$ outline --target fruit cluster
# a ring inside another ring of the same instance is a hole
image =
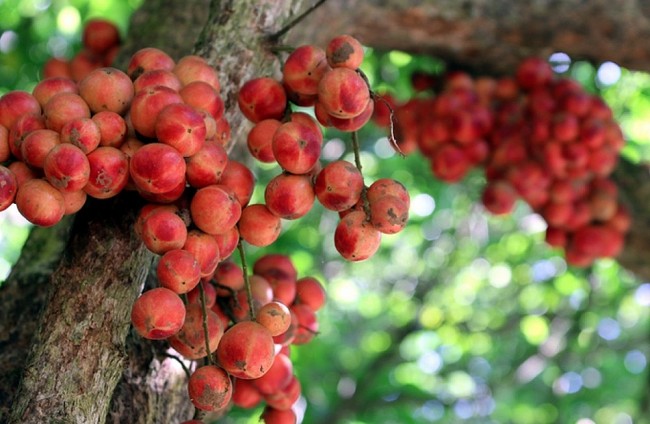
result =
[[[630,222],[630,215],[618,202],[616,185],[608,178],[615,166],[624,141],[623,135],[608,106],[598,97],[589,94],[574,80],[555,77],[549,64],[538,58],[529,58],[521,63],[514,77],[474,79],[463,73],[449,73],[439,94],[434,97],[418,97],[395,107],[395,126],[402,151],[409,152],[417,149],[430,160],[433,174],[444,182],[460,181],[471,168],[484,166],[487,183],[481,198],[487,210],[495,214],[506,214],[512,210],[517,198],[522,198],[547,221],[546,241],[551,245],[564,248],[567,262],[577,266],[587,266],[599,257],[613,257],[620,253]],[[434,78],[417,73],[413,79],[415,89],[427,89],[436,83]],[[388,125],[389,110],[378,104],[375,120],[380,125]]]
[[[172,347],[188,360],[199,360],[210,356],[210,364],[197,367],[189,378],[188,387],[191,401],[200,410],[214,412],[224,410],[232,403],[243,408],[251,408],[263,401],[267,404],[263,417],[267,423],[297,421],[292,408],[300,395],[300,384],[293,374],[293,367],[289,354],[289,346],[308,343],[318,331],[316,312],[325,304],[325,293],[321,284],[313,277],[298,278],[296,269],[287,255],[267,254],[258,259],[253,266],[253,274],[250,278],[250,296],[253,306],[251,314],[248,291],[245,287],[245,271],[232,261],[221,262],[210,276],[201,277],[198,263],[186,250],[168,251],[159,262],[157,272],[161,287],[149,290],[136,300],[132,310],[132,323],[139,334],[148,339],[167,339]],[[187,304],[178,296],[187,293]]]
[[[334,235],[335,247],[344,258],[351,261],[359,261],[371,257],[379,247],[382,233],[393,234],[402,230],[408,219],[409,195],[398,181],[382,179],[383,188],[372,190],[365,186],[360,166],[344,160],[335,161],[322,166],[319,162],[323,137],[319,124],[346,132],[355,132],[370,120],[375,106],[368,84],[359,68],[364,56],[362,45],[352,36],[342,35],[331,40],[325,50],[313,45],[304,45],[295,49],[284,62],[282,82],[266,76],[245,82],[238,95],[239,109],[254,125],[247,137],[248,148],[253,157],[264,163],[277,163],[284,171],[269,182],[265,191],[265,207],[259,206],[259,214],[270,220],[272,216],[284,219],[296,219],[305,215],[311,208],[316,198],[327,209],[340,212],[341,218]],[[315,118],[305,113],[292,111],[291,104],[306,108],[312,106]],[[250,235],[242,234],[243,239],[255,244],[250,238],[260,236],[260,231]]]

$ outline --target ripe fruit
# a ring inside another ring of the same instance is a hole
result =
[[[206,310],[206,314],[205,321],[207,325],[208,343],[210,352],[206,352],[206,346],[203,309],[201,303],[189,303],[186,308],[186,314],[183,326],[177,333],[170,337],[169,341],[171,346],[187,359],[193,360],[202,358],[216,350],[219,343],[224,332],[224,329],[216,313],[209,309]]]
[[[64,199],[61,193],[48,182],[42,179],[31,179],[19,185],[15,198],[15,202],[20,213],[29,221],[33,224],[44,227],[49,227],[54,225],[60,221],[65,212],[65,206]]]
[[[271,78],[265,77],[248,80],[240,89],[238,96],[238,104],[240,109],[246,118],[255,123],[259,122],[265,119],[274,119],[281,120],[285,112],[287,101],[286,95],[283,86],[277,81]]]
[[[364,185],[362,173],[352,163],[342,160],[328,163],[321,171],[316,178],[314,187],[314,191],[319,201],[325,208],[336,211],[341,211],[349,209],[359,201]]]
[[[305,215],[311,208],[313,204],[315,196],[311,182],[311,178],[307,175],[295,175],[287,173],[283,173],[273,178],[268,184],[265,190],[265,202],[269,210],[278,217],[285,219],[296,219]]]
[[[217,349],[217,355],[219,363],[228,373],[238,378],[247,379],[259,378],[267,372],[273,364],[274,356],[274,343],[270,332],[259,323],[251,321],[242,321],[237,323],[225,332]]]
[[[208,365],[199,368],[191,375],[188,384],[188,391],[190,399],[196,408],[207,411],[217,411],[225,408],[228,404],[232,396],[232,384],[229,376],[223,369],[217,366]]]
[[[143,146],[135,152],[131,159],[129,168],[131,177],[138,188],[151,193],[161,193],[168,192],[176,187],[184,181],[186,168],[185,162],[181,154],[174,148],[168,145],[160,143],[151,143]]]
[[[324,108],[326,112],[334,117],[348,119],[360,115],[366,108],[370,99],[369,89],[366,83],[355,71],[348,68],[334,68],[323,75],[318,87],[318,101]]]
[[[241,215],[241,206],[237,200],[235,193],[226,186],[222,185],[212,185],[201,188],[197,191],[193,197],[190,204],[190,210],[193,222],[198,228],[207,233],[213,235],[225,233],[235,226],[239,220]]]
[[[161,258],[156,269],[156,274],[160,285],[173,291],[179,294],[186,293],[195,288],[199,282],[201,277],[199,264],[195,257],[191,253],[186,250],[180,249],[174,249],[166,252]]]
[[[280,217],[274,215],[264,204],[255,204],[247,206],[242,210],[238,225],[239,231],[241,238],[250,244],[255,246],[262,247],[270,245],[279,237],[282,228]]]
[[[178,332],[181,328],[185,319],[186,310],[183,302],[177,294],[170,290],[165,288],[155,288],[143,293],[135,302],[132,308],[131,315],[131,320],[134,327],[141,336],[148,339],[157,340],[161,340],[169,337]]]
[[[117,149],[112,147],[99,147],[92,152],[87,156],[90,167],[90,173],[88,182],[84,188],[85,192],[92,197],[100,199],[104,199],[112,197],[118,194],[127,184],[129,177],[129,162],[127,157],[124,153]]]
[[[46,178],[53,186],[62,191],[71,192],[81,190],[85,187],[89,180],[91,170],[89,160],[82,150],[75,146],[70,144],[61,144],[54,147],[49,153],[44,161],[44,169]]]
[[[111,111],[122,115],[126,113],[134,96],[134,90],[132,81],[127,74],[115,68],[107,67],[94,70],[87,75],[84,79],[79,82],[79,94],[87,103],[91,111],[95,113],[102,111]]]
[[[341,35],[333,38],[329,43],[326,49],[327,62],[334,68],[341,67],[345,67],[353,70],[359,68],[363,60],[364,56],[363,47],[357,39],[348,35]]]
[[[0,165],[0,211],[7,209],[13,202],[15,197],[18,186],[16,178],[14,174],[10,169]]]
[[[352,261],[361,261],[373,256],[379,247],[381,239],[381,233],[373,227],[366,217],[364,211],[353,211],[341,219],[335,230],[334,239],[335,246],[338,252],[346,259]]]

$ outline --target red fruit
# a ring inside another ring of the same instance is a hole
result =
[[[199,151],[203,145],[206,137],[206,129],[203,117],[191,106],[180,103],[168,105],[161,110],[155,122],[155,133],[159,142],[173,147],[184,157],[188,157],[193,155]]]
[[[183,103],[180,94],[172,89],[164,86],[154,86],[139,91],[133,98],[130,110],[130,117],[134,128],[141,136],[152,138],[156,136],[155,130],[155,126],[158,115],[166,106],[176,103]]]
[[[234,384],[234,389],[232,397],[232,400],[235,405],[239,407],[249,409],[254,407],[260,403],[262,399],[262,396],[253,383],[254,380],[235,379]]]
[[[529,57],[520,63],[516,72],[516,80],[522,88],[529,90],[536,87],[543,86],[551,82],[553,75],[552,69],[546,61],[537,57]]]
[[[267,119],[259,122],[249,131],[247,138],[247,146],[252,156],[264,163],[271,163],[275,162],[272,145],[273,137],[276,131],[282,124],[280,121],[273,119]]]
[[[222,178],[223,173],[227,166],[228,162],[228,158],[227,153],[223,146],[215,142],[205,142],[201,148],[193,155],[186,159],[186,175],[188,183],[195,188],[199,188],[220,183]]]
[[[436,177],[446,182],[452,183],[460,181],[466,174],[469,170],[471,166],[469,159],[465,154],[461,148],[451,144],[446,144],[437,149],[434,153],[432,157],[431,167],[433,172]]]
[[[161,340],[169,337],[178,332],[181,328],[185,319],[186,310],[183,302],[177,294],[172,291],[165,288],[154,288],[154,289],[144,292],[135,302],[132,308],[131,315],[131,321],[136,331],[144,338],[155,340]]]
[[[213,277],[218,285],[217,290],[218,295],[225,297],[232,295],[235,292],[244,288],[244,277],[242,268],[231,261],[224,261],[218,265]]]
[[[224,169],[220,180],[220,184],[229,187],[235,194],[237,199],[242,207],[246,206],[250,201],[255,185],[255,177],[251,170],[247,166],[240,162],[235,160],[230,160]]]
[[[271,408],[280,411],[284,414],[288,412],[293,412],[291,408],[299,399],[301,392],[301,386],[299,381],[294,375],[288,385],[281,391],[265,396],[264,399],[267,403],[267,410]],[[296,421],[291,421],[291,414],[282,416],[284,421],[279,421],[283,423],[292,423]],[[266,424],[270,422],[266,415],[264,416]]]
[[[385,234],[395,234],[401,231],[407,225],[409,213],[408,207],[398,196],[387,195],[370,202],[370,209],[371,223],[376,229]]]
[[[65,124],[76,119],[83,118],[90,118],[91,114],[89,107],[85,100],[77,94],[65,92],[53,95],[43,108],[43,114],[45,118],[45,123],[48,128],[55,131],[60,132]]]
[[[251,381],[262,395],[270,395],[282,391],[291,381],[293,377],[293,364],[287,355],[279,354],[275,356],[272,366],[263,376]],[[286,314],[289,315],[288,309]]]
[[[338,118],[344,118],[348,119],[360,115],[366,108],[370,99],[369,89],[366,82],[354,71],[348,68],[334,68],[324,74],[319,84],[318,91],[318,100],[328,114]]]
[[[217,355],[220,365],[233,376],[244,379],[253,379],[258,378],[265,374],[273,364],[274,356],[274,346],[273,339],[269,331],[261,324],[251,321],[242,321],[234,325],[225,332],[217,349]]]
[[[268,329],[272,336],[277,336],[288,330],[291,324],[291,313],[288,307],[283,303],[275,301],[266,304],[259,309],[256,319],[258,323],[259,323]]]
[[[297,271],[290,257],[282,254],[265,254],[255,261],[253,268],[254,274],[264,275],[272,271],[279,271],[285,274],[290,278],[294,280],[297,278]]]
[[[240,89],[238,96],[238,104],[240,109],[246,118],[255,123],[265,119],[274,119],[281,120],[284,114],[287,104],[287,98],[282,84],[271,78],[263,77],[247,81]]]
[[[159,49],[151,47],[141,49],[134,53],[127,67],[127,73],[131,80],[135,80],[142,74],[147,71],[152,70],[159,69],[171,71],[174,68],[175,64],[172,58],[163,51]]]
[[[189,251],[197,260],[200,266],[201,272],[201,277],[205,277],[212,276],[221,258],[218,244],[214,237],[201,231],[193,229],[193,230],[188,231],[187,238],[183,249]]]
[[[138,188],[151,193],[165,193],[175,188],[184,181],[186,168],[185,162],[179,151],[168,145],[160,143],[151,143],[143,146],[135,152],[131,159],[129,168],[131,177]]]
[[[141,231],[141,238],[148,249],[154,253],[161,255],[171,250],[180,249],[184,246],[187,238],[187,227],[181,218],[175,213],[163,209],[159,209],[154,211],[143,221]]]
[[[229,375],[221,367],[210,365],[199,367],[191,376],[188,382],[188,391],[190,399],[196,408],[206,411],[218,411],[223,409],[228,406],[231,398],[233,389]]]
[[[182,89],[182,83],[174,73],[168,70],[160,69],[155,69],[143,73],[136,79],[133,82],[134,93],[137,93],[142,90],[158,85],[167,87],[178,92]]]
[[[342,257],[351,261],[361,261],[373,256],[379,247],[381,240],[381,233],[373,227],[371,223],[366,218],[364,211],[354,211],[342,218],[335,230],[334,239],[335,247]]]
[[[59,133],[46,129],[39,129],[28,133],[20,145],[22,158],[25,162],[33,167],[39,168],[43,168],[46,156],[49,154],[52,149],[61,143]]]
[[[572,242],[573,247],[578,253],[596,258],[599,257],[616,257],[622,251],[624,243],[623,235],[618,231],[611,227],[602,225],[588,225],[577,229],[573,235]]]
[[[295,174],[304,174],[309,172],[319,160],[323,138],[320,129],[316,131],[311,127],[295,122],[288,122],[283,124],[275,131],[272,141],[272,149],[274,158],[282,168],[288,172]]]
[[[12,128],[13,124],[17,121],[20,116],[33,114],[37,115],[41,115],[41,106],[36,98],[32,95],[23,91],[11,91],[0,97],[0,124],[8,129]]]
[[[311,179],[309,175],[296,175],[284,173],[273,178],[268,184],[265,190],[265,202],[269,210],[278,217],[285,219],[296,219],[305,215],[311,208],[314,202],[314,190],[311,183]]]
[[[18,184],[16,178],[14,174],[10,169],[0,165],[0,212],[6,209],[13,203],[18,188]]]
[[[77,191],[69,192],[61,192],[64,198],[65,211],[64,214],[69,215],[73,214],[79,211],[84,205],[87,199],[87,195],[82,189]]]
[[[276,409],[269,406],[267,406],[264,411],[261,417],[265,424],[294,424],[298,421],[295,413],[291,409],[283,410]]]
[[[342,211],[350,208],[359,201],[364,185],[362,173],[352,163],[343,160],[328,163],[321,171],[316,178],[314,189],[315,194],[319,201],[325,208],[336,211]]]
[[[179,90],[179,92],[185,103],[197,109],[201,109],[207,111],[215,120],[222,118],[224,111],[224,103],[217,89],[216,89],[206,82],[200,81],[192,81]]]
[[[126,141],[127,129],[126,121],[117,113],[109,111],[103,111],[93,115],[91,119],[96,124],[99,129],[100,135],[100,145],[118,148]]]
[[[61,144],[53,148],[44,160],[44,169],[46,178],[53,186],[62,191],[67,192],[82,190],[88,182],[90,177],[90,163],[87,157],[82,150],[75,146],[70,144]]]
[[[49,227],[54,225],[60,221],[65,212],[65,205],[63,196],[60,192],[46,181],[41,179],[33,179],[25,182],[18,186],[15,198],[15,202],[20,213],[29,221],[33,224],[44,227]]]
[[[205,319],[201,303],[189,303],[186,308],[186,314],[183,326],[177,333],[169,338],[170,345],[186,359],[194,360],[202,358],[216,350],[219,343],[224,332],[224,329],[219,318],[216,313],[209,309],[206,310],[206,315]],[[205,337],[204,320],[207,324],[208,342],[210,352],[206,352],[206,341]]]
[[[548,227],[545,236],[545,240],[550,246],[563,248],[567,246],[568,238],[566,231],[558,228]]]
[[[101,57],[87,49],[83,49],[74,55],[70,61],[70,78],[77,82],[81,81],[93,71],[104,66],[104,62]]]
[[[11,155],[11,150],[9,144],[9,131],[5,126],[0,125],[0,162],[4,162],[8,160]]]
[[[509,214],[513,209],[518,195],[512,186],[505,181],[495,181],[489,183],[485,188],[482,195],[482,200],[483,204],[487,210],[496,215]]]
[[[91,111],[94,113],[107,110],[123,115],[128,109],[134,96],[134,90],[132,81],[127,74],[115,68],[107,67],[94,70],[87,75],[84,79],[79,82],[79,94],[87,103]]]
[[[70,62],[64,59],[53,57],[46,61],[43,67],[43,78],[61,77],[65,78],[72,79],[72,76],[70,66]]]
[[[69,143],[79,148],[85,155],[95,150],[100,145],[101,137],[100,129],[93,119],[87,118],[79,118],[65,124],[61,130],[61,143]]]
[[[206,308],[211,308],[215,305],[216,301],[217,294],[216,289],[206,278],[200,282],[200,286],[202,286],[204,293]],[[197,286],[187,294],[188,304],[193,304],[202,305],[202,302],[200,292],[201,288]]]
[[[332,127],[344,132],[352,132],[357,131],[363,127],[371,118],[374,110],[374,103],[371,99],[362,113],[352,118],[345,119],[336,117],[331,115],[328,117],[329,123]]]
[[[106,53],[111,48],[120,44],[119,30],[115,24],[105,19],[96,18],[90,20],[85,23],[82,38],[82,43],[86,48],[99,55]]]
[[[32,93],[42,108],[51,97],[61,92],[67,92],[77,94],[79,93],[78,86],[72,79],[64,77],[50,77],[39,82],[33,89]]]
[[[275,215],[263,204],[255,204],[247,206],[242,210],[240,219],[238,223],[239,232],[242,239],[254,246],[263,247],[272,244],[279,236],[282,228],[280,217]]]
[[[220,91],[220,85],[217,73],[215,69],[207,63],[205,59],[196,55],[188,55],[181,58],[173,69],[173,71],[178,77],[184,86],[186,86],[197,81],[204,82],[213,87],[216,91]]]
[[[193,222],[198,228],[207,233],[213,235],[225,233],[235,226],[239,220],[241,215],[241,206],[237,200],[235,193],[226,186],[222,185],[211,185],[202,188],[197,191],[191,200],[190,209]]]
[[[403,184],[396,180],[389,178],[380,178],[370,185],[366,193],[366,196],[369,202],[373,202],[377,199],[386,195],[391,195],[396,196],[410,208],[410,196]]]
[[[224,233],[216,235],[214,237],[217,243],[222,260],[230,257],[232,253],[236,250],[239,240],[239,232],[236,226],[232,228],[232,229]]]
[[[324,289],[320,282],[313,277],[304,277],[296,281],[296,303],[308,305],[312,310],[317,311],[325,304],[326,298],[326,294]]]
[[[339,67],[344,67],[356,70],[361,64],[364,57],[363,47],[357,39],[348,35],[341,35],[330,40],[326,49],[326,55],[328,64],[334,68]]]
[[[90,174],[88,183],[84,188],[85,192],[92,197],[100,199],[110,198],[118,194],[127,184],[129,177],[129,162],[127,157],[124,153],[117,149],[112,147],[99,147],[92,152],[87,156],[90,167]]]
[[[319,325],[314,311],[307,304],[295,304],[291,306],[291,310],[296,316],[298,320],[298,325],[294,339],[292,343],[296,345],[305,344],[309,342],[318,334]]]
[[[173,291],[179,294],[186,293],[195,288],[200,280],[200,267],[198,262],[194,256],[188,251],[180,249],[174,249],[167,252],[162,256],[157,266],[157,277],[160,285]]]
[[[329,68],[326,57],[325,51],[318,47],[311,45],[303,45],[295,49],[288,57],[285,62],[283,70],[283,82],[293,91],[302,95],[316,95],[318,92],[318,85],[323,75]]]

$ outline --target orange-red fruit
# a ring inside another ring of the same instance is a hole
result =
[[[60,144],[53,148],[44,160],[44,170],[46,178],[53,186],[62,191],[71,192],[82,190],[88,182],[90,177],[90,164],[88,159],[82,150],[75,146],[70,144]]]
[[[320,157],[321,148],[323,139],[321,129],[315,130],[311,127],[295,122],[288,122],[281,125],[275,132],[273,136],[272,143],[273,156],[280,166],[285,170],[294,174],[304,174],[310,171],[317,162]]]
[[[228,158],[227,153],[223,146],[215,142],[208,141],[193,155],[186,159],[186,177],[189,184],[195,188],[199,188],[220,183],[224,171],[228,163]]]
[[[265,119],[274,119],[281,120],[284,115],[287,103],[286,95],[282,84],[272,78],[266,77],[261,77],[246,82],[240,89],[238,96],[238,101],[239,107],[246,118],[255,123]]]
[[[142,90],[135,94],[132,101],[130,109],[130,116],[133,127],[142,136],[151,138],[155,137],[155,126],[158,115],[165,106],[176,103],[182,103],[182,98],[178,92],[168,87],[162,86],[153,86]]]
[[[231,261],[224,261],[219,264],[214,274],[213,279],[218,283],[217,291],[220,296],[226,297],[232,295],[232,293],[244,288],[244,280],[243,271],[241,267]]]
[[[387,195],[376,199],[370,203],[371,221],[374,227],[384,234],[395,234],[399,232],[406,226],[409,215],[409,211],[407,205],[400,199],[397,196]]]
[[[73,214],[77,212],[82,208],[85,203],[87,198],[87,194],[82,190],[78,190],[71,192],[61,192],[64,198],[65,212],[64,214],[67,215]]]
[[[204,120],[200,113],[195,110],[192,106],[180,103],[177,103],[168,105],[160,111],[155,123],[155,133],[159,142],[173,147],[184,157],[188,157],[193,155],[199,151],[203,145],[206,137],[206,128]]]
[[[62,77],[72,79],[72,76],[69,61],[60,58],[52,57],[46,61],[43,67],[43,78]]]
[[[241,206],[237,200],[235,193],[226,186],[220,185],[212,185],[201,188],[197,191],[193,197],[190,204],[190,210],[193,222],[198,228],[207,233],[212,235],[219,234],[226,232],[236,225],[241,215]]]
[[[133,81],[134,94],[144,89],[158,85],[165,86],[178,92],[182,87],[182,83],[174,73],[168,70],[158,69],[147,71]]]
[[[163,254],[171,250],[180,249],[184,246],[187,238],[187,228],[182,219],[176,214],[167,210],[159,209],[154,211],[142,222],[141,237],[146,247],[151,251],[157,254]]]
[[[179,92],[185,103],[197,109],[201,109],[207,111],[215,120],[222,118],[224,111],[224,103],[220,96],[219,91],[205,81],[192,81],[179,90]]]
[[[0,165],[0,211],[7,209],[13,202],[15,198],[16,193],[18,186],[16,178],[14,174],[10,169]]]
[[[207,277],[213,274],[220,260],[220,255],[219,246],[213,236],[195,229],[188,232],[186,242],[183,248],[193,254],[200,266],[201,272],[201,277]]]
[[[36,98],[40,105],[44,106],[51,97],[61,92],[68,92],[78,94],[78,85],[72,79],[64,77],[50,77],[39,82],[32,91],[32,95]]]
[[[255,204],[246,206],[242,211],[238,226],[240,235],[245,241],[254,246],[263,247],[272,244],[279,236],[281,232],[281,218],[275,215],[263,204]]]
[[[0,126],[0,162],[6,161],[10,158],[11,154],[11,150],[9,144],[9,129],[1,125]]]
[[[366,195],[369,202],[372,202],[380,197],[387,195],[391,195],[396,196],[402,200],[409,208],[410,204],[410,196],[403,184],[396,180],[389,178],[382,178],[377,180],[369,186]]]
[[[239,407],[249,409],[254,407],[260,403],[262,399],[262,396],[253,383],[254,380],[235,379],[232,400],[235,405]]]
[[[37,168],[42,168],[46,157],[55,146],[59,145],[61,141],[59,133],[46,129],[39,129],[28,133],[20,145],[22,159],[28,164]]]
[[[273,178],[268,184],[265,190],[265,202],[269,210],[278,217],[285,219],[296,219],[302,217],[310,210],[313,205],[315,197],[314,190],[312,186],[310,175],[295,175],[287,173],[283,173]]]
[[[295,304],[291,306],[291,311],[296,315],[299,324],[296,330],[295,337],[292,343],[297,345],[301,344],[305,344],[311,341],[318,332],[319,326],[315,313],[315,311],[305,304]]]
[[[211,353],[215,351],[219,343],[224,332],[224,329],[219,318],[216,313],[209,309],[206,309],[206,317],[204,318],[203,311],[201,303],[188,303],[186,310],[186,315],[184,323],[181,329],[169,339],[170,346],[186,358],[193,360],[199,359],[207,355],[204,325],[204,319],[207,324],[208,344]]]
[[[132,81],[127,74],[115,68],[107,67],[94,70],[87,75],[84,79],[79,82],[79,94],[87,103],[91,111],[94,113],[107,110],[123,115],[129,107],[134,96],[134,90]]]
[[[71,143],[87,154],[94,150],[99,146],[101,139],[101,134],[100,129],[94,120],[90,118],[81,118],[68,122],[61,130],[61,143]]]
[[[248,379],[258,378],[265,374],[273,364],[274,356],[274,344],[273,339],[268,329],[256,322],[250,321],[243,321],[234,325],[224,333],[217,351],[218,360],[221,366],[232,375],[239,378]]]
[[[326,54],[329,65],[335,68],[338,67],[345,67],[353,70],[359,68],[363,60],[364,56],[363,48],[360,42],[354,37],[347,35],[341,35],[332,39],[329,43],[326,49]]]
[[[118,194],[126,185],[129,179],[129,162],[127,156],[121,151],[113,147],[99,147],[92,152],[87,156],[90,166],[90,173],[89,180],[84,190],[89,196],[100,199],[104,199],[112,197]]]
[[[343,160],[328,163],[321,171],[316,178],[314,187],[314,191],[319,201],[325,208],[336,211],[341,211],[349,209],[359,201],[364,185],[362,173],[351,163]]]
[[[181,328],[185,319],[186,310],[182,300],[177,294],[170,290],[165,288],[155,288],[142,294],[134,303],[131,313],[131,322],[138,333],[145,338],[155,340],[159,340],[167,338],[178,332]]]
[[[2,125],[8,129],[10,129],[20,116],[24,115],[33,114],[40,115],[41,111],[41,106],[36,98],[32,95],[24,91],[10,91],[2,96],[0,99],[0,125]]]
[[[216,241],[222,258],[225,259],[231,256],[231,255],[237,248],[239,240],[239,232],[236,226],[232,228],[232,229],[224,233],[216,235],[214,237]]]
[[[255,177],[251,170],[247,166],[240,162],[235,160],[230,160],[224,169],[220,180],[220,184],[229,187],[235,194],[237,199],[242,207],[246,206],[250,202],[255,185]]]
[[[288,57],[285,62],[283,70],[283,81],[291,90],[301,95],[316,95],[318,92],[318,85],[322,77],[329,68],[326,57],[325,51],[318,47],[311,45],[303,45],[295,49]]]
[[[151,143],[143,146],[137,150],[131,159],[129,168],[131,177],[138,188],[151,193],[165,193],[175,188],[184,181],[186,168],[186,164],[181,154],[174,148],[168,145],[160,143]]]
[[[289,383],[285,388],[278,392],[265,396],[264,399],[266,401],[268,408],[272,408],[284,412],[292,412],[292,408],[299,398],[301,393],[301,386],[299,381],[294,375]],[[286,416],[289,420],[291,419],[290,415]],[[281,421],[291,423],[292,421]]]
[[[89,20],[85,23],[82,38],[83,46],[99,55],[104,54],[111,48],[117,45],[119,45],[120,41],[119,31],[115,24],[107,20],[99,18]]]
[[[220,91],[220,85],[217,73],[215,69],[207,63],[205,59],[196,55],[188,55],[181,58],[173,69],[173,71],[179,78],[184,86],[188,85],[195,81],[200,81],[205,82],[212,86],[216,91]]]
[[[351,261],[361,261],[373,256],[379,247],[381,239],[381,233],[373,227],[371,223],[367,220],[364,211],[354,211],[343,217],[337,226],[335,231],[334,238],[335,247],[342,257]]]
[[[267,406],[264,410],[261,418],[265,424],[297,424],[297,419],[296,415],[291,409],[281,410],[273,408],[274,407]]]
[[[175,65],[175,63],[171,57],[166,53],[158,48],[148,47],[139,50],[135,53],[133,55],[127,67],[127,75],[133,80],[137,79],[140,75],[149,70],[160,69],[172,71]]]
[[[575,231],[572,240],[572,247],[579,253],[593,258],[602,257],[615,257],[621,252],[624,242],[623,234],[611,227],[603,225],[587,225]]]
[[[22,160],[21,144],[30,132],[40,129],[46,129],[44,117],[42,115],[28,114],[19,117],[11,128],[8,128],[9,132],[7,141],[11,152],[15,158]]]
[[[482,196],[482,200],[483,204],[487,210],[496,215],[509,214],[513,209],[518,195],[512,186],[508,183],[504,181],[494,181],[489,183],[484,189]]]
[[[516,80],[522,88],[529,90],[533,88],[546,85],[552,80],[553,74],[552,68],[550,66],[545,60],[537,57],[529,57],[520,63],[516,72]]]
[[[256,388],[264,395],[270,395],[283,390],[291,381],[293,377],[293,364],[287,355],[280,353],[276,355],[272,365],[268,372],[259,378],[252,381]]]
[[[200,266],[194,255],[187,251],[182,249],[174,249],[166,252],[161,258],[157,266],[157,277],[160,285],[173,291],[179,294],[186,293],[195,288],[201,279]]]
[[[272,143],[275,132],[282,124],[281,122],[275,119],[266,119],[257,123],[249,132],[247,138],[247,146],[252,156],[264,163],[273,163],[275,159],[273,152]]]
[[[201,288],[203,289],[205,302],[207,308],[212,308],[216,303],[217,294],[215,286],[206,278],[201,281],[197,287],[190,291],[187,295],[187,299],[189,304],[195,304],[202,305],[201,294]]]
[[[304,304],[310,307],[312,310],[317,311],[325,304],[326,298],[326,294],[324,289],[320,282],[313,277],[304,277],[296,281],[296,303]]]
[[[328,115],[329,124],[333,127],[344,132],[351,132],[356,131],[362,128],[371,118],[373,114],[374,108],[374,103],[371,99],[362,113],[352,118],[344,119],[346,118],[338,118],[334,116]]]
[[[43,111],[47,128],[60,132],[64,125],[69,122],[79,118],[90,118],[91,113],[87,103],[82,97],[74,93],[63,92],[52,97],[44,106]]]
[[[272,336],[277,336],[288,330],[291,324],[291,313],[288,307],[282,302],[275,301],[266,304],[260,308],[257,314],[256,320],[261,324],[268,329]]]
[[[446,182],[452,183],[460,181],[466,174],[469,170],[471,166],[469,159],[465,154],[461,148],[451,144],[446,144],[437,149],[433,155],[431,163],[431,169],[436,177]]]
[[[126,141],[127,129],[126,121],[117,113],[109,111],[103,111],[93,115],[91,119],[96,124],[99,129],[100,135],[100,145],[114,147],[118,148]]]
[[[253,273],[261,275],[266,274],[272,271],[280,271],[283,273],[288,275],[291,279],[295,280],[297,277],[297,271],[290,257],[283,254],[265,254],[255,261],[253,268]]]
[[[59,191],[46,181],[42,179],[32,179],[21,184],[18,188],[15,198],[15,202],[20,213],[29,221],[35,225],[46,227],[52,226],[59,222],[65,213],[65,205],[63,196]]]
[[[318,98],[319,102],[324,108],[327,113],[335,117],[348,119],[360,115],[366,108],[370,99],[370,93],[366,82],[355,71],[348,68],[335,68],[325,73],[319,84],[318,93]]]
[[[188,391],[190,399],[196,408],[207,411],[218,411],[226,407],[231,400],[233,388],[229,375],[220,367],[211,365],[207,365],[199,368],[191,375],[188,384]]]

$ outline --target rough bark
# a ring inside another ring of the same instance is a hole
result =
[[[524,1],[502,0],[329,0],[292,34],[291,40],[302,44],[309,41],[322,45],[335,34],[348,33],[356,36],[367,45],[384,50],[396,49],[438,57],[459,68],[499,74],[509,73],[524,56],[539,55],[546,57],[553,52],[562,51],[577,59],[591,60],[597,63],[608,60],[633,69],[650,71],[650,50],[643,42],[650,34],[650,7],[647,2],[638,0],[542,0]]]

